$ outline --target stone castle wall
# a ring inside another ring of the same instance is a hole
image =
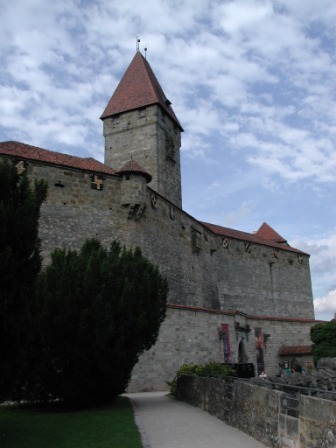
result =
[[[218,284],[220,305],[222,309],[239,309],[251,314],[290,317],[313,318],[313,302],[307,298],[312,297],[310,276],[309,259],[294,252],[283,251],[260,245],[250,245],[247,252],[244,241],[231,240],[226,250],[221,250],[218,259],[217,269],[219,282]]]
[[[223,246],[223,238],[214,234],[190,216],[146,186],[144,178],[137,175],[128,176],[128,180],[106,175],[99,185],[100,190],[92,189],[91,184],[97,178],[82,171],[44,165],[29,164],[28,172],[31,178],[43,178],[49,181],[48,197],[41,210],[40,233],[44,257],[56,247],[79,248],[88,237],[96,237],[108,246],[113,239],[118,239],[128,247],[140,246],[146,256],[158,265],[163,275],[167,277],[170,289],[169,302],[179,304],[216,309],[239,310],[252,315],[314,318],[309,266],[309,257],[285,250],[275,250],[271,247],[250,243],[246,251],[246,242],[226,237],[227,243]]]
[[[277,373],[279,359],[277,352],[282,345],[309,345],[313,313],[308,256],[298,257],[297,253],[284,250],[275,251],[272,247],[250,243],[247,250],[246,242],[228,237],[223,245],[223,237],[214,234],[197,221],[147,186],[144,177],[132,174],[122,177],[108,175],[98,176],[78,170],[28,162],[28,174],[32,180],[43,178],[49,182],[48,197],[41,209],[40,232],[44,262],[48,263],[50,252],[57,247],[79,249],[87,238],[97,237],[104,245],[108,245],[116,238],[128,247],[139,246],[147,257],[157,264],[169,283],[169,308],[156,345],[142,356],[133,373],[131,390],[163,389],[182,363],[204,363],[213,361],[224,362],[223,341],[219,336],[219,329],[223,323],[229,324],[231,359],[232,363],[238,360],[238,347],[243,337],[245,350],[250,362],[256,363],[254,328],[261,328],[263,332],[269,335],[264,351],[265,371],[270,374]],[[243,327],[249,324],[251,331],[246,333],[234,330],[237,322]],[[92,189],[92,184],[99,185],[99,189]],[[227,310],[240,310],[237,314]]]
[[[162,325],[158,339],[155,345],[141,356],[133,371],[129,391],[163,390],[168,388],[167,383],[173,379],[177,370],[184,364],[205,364],[211,362],[224,362],[224,342],[219,330],[222,324],[228,324],[230,353],[231,362],[238,362],[239,344],[244,337],[244,346],[249,362],[257,366],[255,328],[261,328],[263,333],[268,335],[267,340],[264,344],[264,372],[269,375],[275,375],[279,373],[279,362],[283,361],[278,356],[279,348],[284,345],[310,345],[310,328],[316,322],[310,321],[275,318],[271,320],[267,318],[256,318],[237,313],[230,313],[218,311],[175,306],[168,306],[166,319]],[[247,334],[240,330],[236,330],[236,322],[240,323],[241,327],[249,325],[251,331]]]

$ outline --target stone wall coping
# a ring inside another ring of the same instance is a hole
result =
[[[240,315],[252,320],[282,321],[289,322],[312,323],[323,323],[327,321],[325,321],[312,319],[294,318],[278,316],[267,316],[249,315],[240,311],[236,310],[220,310],[208,308],[196,307],[192,306],[169,303],[166,307],[174,309],[179,309],[194,312],[200,312],[212,314],[216,314],[233,316]]]

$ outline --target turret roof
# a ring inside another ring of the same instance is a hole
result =
[[[167,98],[147,60],[142,55],[138,50],[117,87],[100,118],[102,119],[128,111],[155,104],[159,104],[164,111],[169,115],[182,132],[183,130],[171,106],[170,102]]]
[[[143,175],[146,179],[148,183],[152,180],[152,176],[138,163],[132,159],[124,164],[117,172],[119,174],[136,174]]]

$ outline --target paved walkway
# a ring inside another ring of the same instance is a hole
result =
[[[267,446],[259,442],[237,429],[232,427],[203,411],[186,403],[179,401],[168,396],[166,392],[152,392],[150,393],[136,393],[127,395],[131,400],[134,406],[136,422],[141,432],[144,448],[260,448]]]

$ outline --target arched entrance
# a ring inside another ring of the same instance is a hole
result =
[[[244,336],[243,338],[242,336],[240,343],[239,341],[238,350],[238,363],[247,363],[249,358],[246,351],[245,340]]]

